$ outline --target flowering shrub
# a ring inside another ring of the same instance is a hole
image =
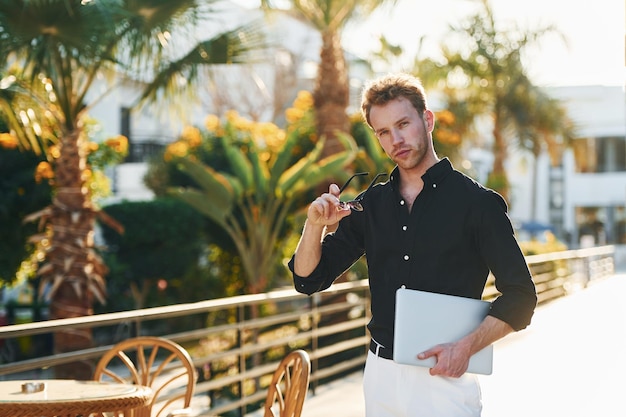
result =
[[[0,133],[0,147],[6,149],[15,149],[18,147],[18,143],[16,138],[12,135],[9,133]]]
[[[291,150],[291,157],[294,162],[312,150],[318,140],[315,128],[312,95],[306,91],[300,91],[293,103],[293,106],[286,110],[285,115],[287,126],[284,130],[272,122],[261,122],[253,121],[243,117],[233,110],[226,112],[223,118],[210,114],[204,119],[204,130],[194,126],[186,126],[177,140],[166,147],[163,158],[165,162],[170,163],[181,157],[192,156],[202,162],[217,169],[230,170],[224,154],[226,146],[236,145],[245,152],[250,152],[252,146],[259,154],[259,158],[266,163],[271,163],[284,147],[288,135],[298,135],[298,140]]]
[[[103,169],[108,166],[119,164],[125,159],[128,154],[128,139],[122,135],[118,135],[107,139],[100,143],[89,141],[86,142],[86,146],[88,150],[88,164],[94,169]]]
[[[461,134],[455,129],[456,117],[450,110],[445,109],[435,113],[435,119],[437,123],[437,127],[434,135],[435,139],[443,145],[454,146],[460,145],[461,141]]]
[[[341,176],[357,153],[356,143],[347,135],[337,135],[345,150],[329,156],[322,155],[324,141],[318,140],[315,130],[312,103],[309,93],[300,93],[286,114],[288,125],[284,130],[273,123],[252,121],[230,110],[222,119],[210,114],[205,120],[204,128],[188,127],[183,130],[178,140],[166,148],[164,158],[172,175],[181,175],[178,181],[169,181],[163,193],[185,201],[211,220],[234,244],[239,255],[246,292],[257,293],[265,290],[277,276],[275,269],[282,266],[282,254],[280,250],[290,229],[287,225],[294,214],[310,200],[304,197],[327,179]]]

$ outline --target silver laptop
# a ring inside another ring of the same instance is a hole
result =
[[[438,344],[453,342],[472,332],[481,323],[488,313],[490,308],[490,302],[468,298],[407,289],[403,287],[396,291],[396,307],[393,358],[397,363],[421,366],[432,368],[435,364],[437,358],[433,357],[423,360],[416,359],[419,353],[429,349]],[[467,372],[488,375],[492,373],[493,353],[493,346],[491,345],[471,356]]]

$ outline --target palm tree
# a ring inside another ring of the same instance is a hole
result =
[[[100,97],[88,102],[88,96],[95,93],[93,88],[95,81],[113,73],[125,73],[135,77],[143,77],[147,85],[145,98],[156,97],[173,86],[181,74],[193,81],[196,67],[201,64],[228,63],[243,56],[247,50],[242,45],[245,33],[237,29],[196,44],[184,57],[177,56],[186,28],[193,28],[207,10],[206,1],[192,0],[50,0],[43,2],[20,0],[1,0],[0,5],[0,68],[3,78],[10,68],[20,74],[14,79],[4,78],[0,83],[3,87],[25,80],[25,87],[40,106],[17,109],[20,115],[45,115],[53,118],[60,152],[54,163],[54,197],[50,206],[33,216],[49,226],[39,236],[41,242],[48,241],[45,260],[38,272],[44,284],[49,284],[50,318],[67,318],[92,314],[93,300],[106,301],[105,282],[106,267],[94,250],[94,229],[96,217],[107,218],[91,202],[89,189],[85,185],[87,147],[83,121],[89,109]],[[92,334],[88,331],[68,333],[62,331],[55,334],[54,344],[56,354],[92,346]],[[91,377],[91,364],[73,364],[58,370],[59,376],[86,379]],[[170,40],[178,44],[175,52],[167,45]],[[146,82],[150,74],[156,74],[153,82]],[[36,95],[41,86],[46,95]],[[8,118],[20,123],[20,117]]]
[[[294,162],[293,152],[300,146],[301,137],[297,129],[293,129],[277,153],[267,158],[268,151],[251,142],[244,150],[237,135],[223,135],[221,139],[230,172],[219,170],[200,162],[193,156],[183,156],[176,159],[180,166],[194,181],[199,187],[172,187],[170,194],[186,202],[213,221],[226,232],[233,242],[241,260],[247,293],[260,293],[266,290],[270,282],[272,269],[283,254],[277,245],[285,239],[285,230],[288,217],[301,201],[304,194],[329,178],[341,176],[346,166],[354,160],[358,150],[350,135],[338,134],[344,151],[320,159],[325,140],[320,139],[312,150]],[[223,130],[227,132],[234,130],[227,124]]]
[[[316,114],[318,135],[327,139],[323,155],[327,156],[342,150],[342,145],[336,138],[336,132],[350,133],[350,123],[346,110],[349,104],[349,83],[348,70],[341,41],[342,30],[347,24],[371,13],[376,9],[386,4],[395,4],[398,0],[291,0],[292,10],[321,33],[322,43],[319,66],[313,95]],[[273,3],[269,0],[262,0],[263,7],[270,9]]]
[[[519,82],[520,79],[526,79],[525,71],[522,62],[523,50],[529,45],[538,41],[543,36],[556,30],[550,26],[531,31],[523,31],[516,28],[508,31],[498,29],[488,0],[482,0],[483,9],[460,25],[452,28],[452,33],[463,37],[464,50],[458,53],[444,46],[443,50],[445,71],[451,84],[455,85],[457,97],[470,104],[482,114],[490,115],[493,123],[492,130],[493,140],[492,149],[494,157],[493,167],[487,184],[498,191],[508,200],[508,180],[504,165],[508,155],[508,145],[515,132],[515,123],[514,108],[519,104],[519,100],[511,100],[521,94],[530,94],[531,82]],[[454,83],[452,79],[458,80],[460,74],[464,75],[464,81]],[[513,88],[518,90],[514,96],[510,93]]]
[[[531,210],[530,217],[531,221],[536,219],[536,207],[535,200],[538,180],[537,173],[538,168],[537,161],[542,152],[546,150],[550,158],[550,165],[555,166],[561,163],[563,149],[570,144],[576,136],[576,127],[559,100],[548,96],[544,91],[529,84],[528,79],[522,78],[519,83],[524,85],[520,88],[512,88],[507,102],[512,103],[510,107],[518,135],[517,147],[527,150],[533,155],[534,165],[532,176]]]

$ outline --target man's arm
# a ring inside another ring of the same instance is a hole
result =
[[[310,204],[307,213],[307,219],[299,242],[294,257],[294,271],[298,276],[305,277],[309,276],[314,270],[319,263],[321,256],[321,242],[326,228],[335,226],[344,217],[350,215],[351,211],[349,208],[340,209],[339,200],[339,187],[335,184],[331,184],[329,188],[329,192],[323,194]]]
[[[313,224],[314,223],[305,222],[301,238],[296,248],[294,259],[294,271],[298,276],[305,277],[309,276],[317,266],[321,258],[321,242],[325,227],[326,226]]]
[[[424,359],[435,356],[436,358],[436,365],[430,369],[430,375],[438,375],[458,378],[465,373],[468,367],[470,357],[479,351],[514,331],[510,325],[503,321],[492,316],[487,316],[478,327],[471,333],[456,342],[443,344],[438,345],[418,355],[418,359]]]

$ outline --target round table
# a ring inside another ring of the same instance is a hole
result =
[[[130,416],[137,417],[150,415],[149,405],[153,394],[149,387],[126,384],[56,379],[45,380],[26,380],[0,381],[0,417],[28,417],[81,416],[86,417],[93,413],[97,415],[106,412],[110,412],[117,416]],[[45,383],[45,390],[37,392],[24,392],[23,387],[25,383]]]

